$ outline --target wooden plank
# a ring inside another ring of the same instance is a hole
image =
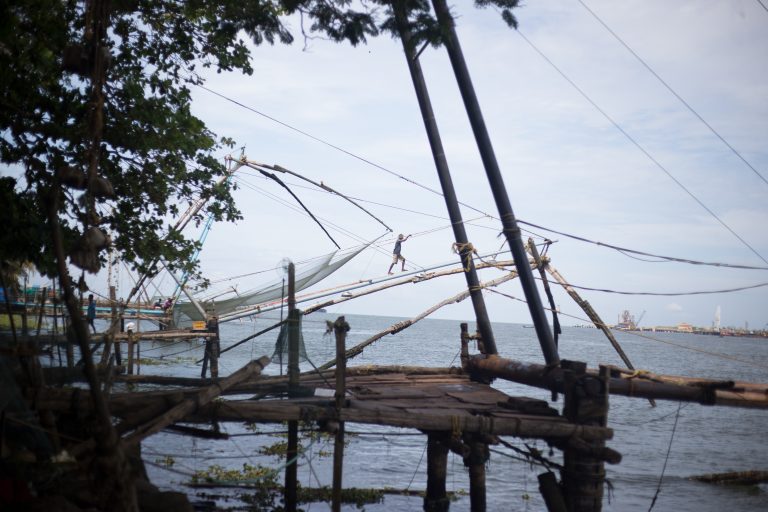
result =
[[[482,404],[495,406],[500,402],[505,401],[507,397],[503,393],[484,390],[474,390],[474,391],[458,393],[454,392],[447,393],[447,395],[462,402],[478,405]]]

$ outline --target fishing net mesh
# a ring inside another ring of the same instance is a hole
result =
[[[282,325],[276,341],[275,348],[272,357],[272,361],[284,364],[288,364],[289,338],[289,334],[293,331],[298,331],[299,349],[299,361],[304,362],[308,360],[302,330],[302,320],[303,316],[300,310],[296,309],[289,316],[287,322]]]

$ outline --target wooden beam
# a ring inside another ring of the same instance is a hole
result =
[[[250,362],[242,368],[220,382],[209,387],[199,393],[195,399],[186,399],[159,417],[138,427],[128,436],[124,439],[126,443],[137,443],[146,437],[161,430],[165,427],[178,421],[197,409],[207,404],[220,395],[221,391],[230,387],[255,374],[259,373],[270,362],[268,357],[264,356],[258,360]]]

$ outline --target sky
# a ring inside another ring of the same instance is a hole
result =
[[[516,10],[519,33],[508,28],[494,9],[476,10],[467,2],[453,2],[458,34],[516,218],[556,231],[637,251],[697,261],[768,267],[768,180],[768,10],[758,0],[628,1],[533,1]],[[300,40],[289,46],[262,46],[253,48],[253,76],[209,73],[206,87],[253,109],[249,110],[201,88],[193,89],[193,110],[217,135],[234,138],[250,160],[284,167],[353,197],[393,229],[393,234],[358,209],[290,177],[283,178],[343,248],[384,237],[315,289],[386,275],[396,233],[414,235],[402,246],[409,270],[456,261],[444,198],[426,189],[441,189],[400,42],[384,35],[356,48],[319,39]],[[607,323],[613,323],[627,309],[647,327],[683,323],[711,327],[719,307],[722,326],[765,328],[768,324],[768,286],[727,293],[691,294],[768,284],[768,272],[687,264],[628,254],[523,224],[523,237],[550,238],[551,264],[573,285],[629,293],[579,290]],[[212,280],[261,271],[248,279],[220,282],[244,292],[256,282],[280,280],[282,260],[302,261],[330,252],[335,248],[318,226],[285,203],[296,204],[278,185],[245,168],[236,172],[236,198],[245,218],[235,225],[214,225],[201,256],[202,271]],[[457,195],[469,208],[462,208],[469,239],[481,254],[495,253],[503,246],[497,212],[446,51],[429,47],[420,57]],[[411,317],[466,288],[462,275],[394,289],[333,307],[330,311]],[[525,303],[518,280],[484,294],[492,322],[531,323]],[[587,324],[586,316],[561,288],[555,287],[555,299],[565,325]],[[469,300],[440,309],[433,318],[474,319]],[[697,113],[693,113],[612,34],[611,30]],[[480,280],[498,277],[498,271],[482,271]],[[298,18],[289,25],[299,35]],[[506,246],[498,259],[510,258]]]

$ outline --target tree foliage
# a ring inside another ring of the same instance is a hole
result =
[[[170,229],[169,222],[198,198],[208,199],[206,207],[195,216],[197,223],[210,214],[217,220],[237,220],[240,216],[227,184],[215,184],[226,172],[219,155],[232,141],[217,138],[190,110],[190,87],[202,81],[197,73],[202,67],[224,72],[238,70],[246,74],[252,73],[248,40],[256,44],[292,43],[294,37],[285,25],[289,16],[300,16],[302,35],[314,34],[355,45],[392,28],[391,11],[388,1],[312,0],[241,1],[237,0],[111,0],[105,41],[109,64],[105,76],[103,126],[98,154],[98,175],[114,189],[114,196],[106,192],[97,203],[96,218],[87,216],[88,195],[94,193],[92,180],[79,187],[60,186],[66,173],[85,174],[94,128],[92,81],[88,71],[98,49],[89,44],[89,6],[101,0],[31,0],[0,3],[0,138],[0,161],[19,178],[0,178],[0,220],[5,225],[0,240],[0,258],[32,262],[45,276],[56,273],[46,210],[54,204],[61,225],[65,252],[71,254],[90,224],[104,231],[122,259],[143,272],[159,257],[171,267],[188,269],[197,243]],[[440,33],[426,0],[404,0],[420,38],[437,45]],[[475,0],[478,7],[499,6],[506,20],[514,19],[509,12],[517,0]]]

